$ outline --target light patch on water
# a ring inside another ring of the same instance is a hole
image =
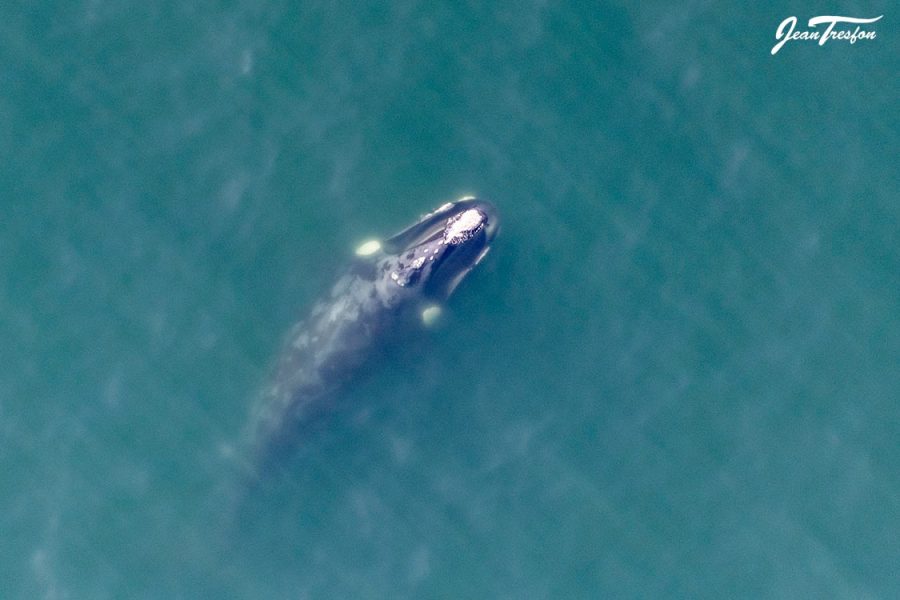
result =
[[[682,91],[688,91],[694,89],[701,79],[701,71],[700,66],[696,63],[691,63],[682,73],[680,83]]]
[[[42,592],[41,597],[45,600],[52,600],[70,598],[69,594],[60,588],[57,577],[46,550],[42,548],[38,548],[31,554],[30,565],[33,574]]]
[[[750,155],[750,148],[747,140],[739,140],[732,145],[730,149],[730,153],[721,178],[721,186],[727,190],[732,190],[740,186],[739,177],[743,171],[748,159]]]
[[[368,256],[373,254],[381,249],[381,243],[377,240],[370,240],[363,243],[355,249],[355,254],[358,256]]]
[[[243,51],[241,55],[240,64],[240,71],[242,75],[248,75],[252,70],[254,66],[254,58],[253,51],[248,48]]]
[[[117,407],[121,404],[123,384],[123,378],[121,373],[117,371],[110,375],[106,380],[103,386],[102,397],[104,404],[109,408],[113,408]]]
[[[409,559],[409,566],[408,576],[410,583],[416,584],[422,581],[428,577],[431,571],[431,552],[427,546],[422,545],[416,548],[412,553]]]
[[[216,450],[218,455],[220,459],[230,460],[237,456],[237,450],[235,444],[229,441],[225,442],[221,442],[217,445]]]
[[[220,193],[220,200],[222,208],[227,212],[233,212],[241,203],[246,194],[249,184],[249,176],[245,173],[239,173],[231,178],[224,184]]]
[[[821,248],[821,236],[818,230],[810,230],[799,236],[796,252],[802,258],[808,258],[818,254]]]
[[[349,502],[349,508],[356,520],[356,528],[358,532],[368,537],[374,533],[376,521],[376,514],[379,503],[378,499],[371,489],[365,488],[359,488],[350,492],[348,500]]]
[[[392,436],[390,440],[390,453],[395,465],[403,465],[409,462],[410,457],[412,453],[412,449],[413,445],[411,440],[405,437],[396,436]]]
[[[85,271],[85,266],[84,261],[76,249],[64,241],[59,252],[60,279],[62,284],[65,288],[71,287]]]
[[[425,326],[430,326],[434,325],[439,318],[442,312],[441,307],[436,305],[431,305],[424,309],[421,315],[422,321]]]

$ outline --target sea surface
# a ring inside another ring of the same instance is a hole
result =
[[[784,3],[420,2],[14,0],[0,5],[0,599],[208,598],[900,598],[900,84],[900,10],[891,2]],[[450,299],[440,326],[388,360],[376,361],[343,393],[348,407],[304,431],[286,478],[236,512],[232,499],[241,432],[287,331],[328,287],[361,240],[394,233],[441,204],[472,193],[496,204],[503,226],[490,254]],[[799,30],[821,13],[874,18],[875,40],[791,41],[772,56],[778,24],[796,14]]]

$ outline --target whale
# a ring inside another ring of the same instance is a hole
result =
[[[383,350],[404,332],[414,331],[433,322],[444,304],[461,282],[486,256],[499,230],[497,211],[491,202],[473,197],[466,197],[445,204],[418,219],[415,223],[383,241],[373,240],[360,245],[328,293],[314,305],[308,315],[289,329],[270,375],[251,409],[245,434],[250,475],[255,479],[280,466],[297,450],[304,426],[333,410],[336,401],[374,356],[384,356]]]

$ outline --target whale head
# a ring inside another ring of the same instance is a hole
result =
[[[457,201],[448,203],[421,218],[418,222],[385,241],[381,248],[391,259],[389,278],[398,286],[419,292],[424,299],[441,302],[447,299],[466,276],[486,255],[499,229],[497,211],[489,202],[475,198],[468,197]]]

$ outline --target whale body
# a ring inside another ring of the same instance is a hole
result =
[[[282,462],[295,448],[302,425],[329,411],[343,387],[351,380],[368,358],[394,339],[396,333],[428,320],[432,311],[446,301],[460,282],[485,256],[498,230],[497,212],[489,202],[471,197],[445,204],[384,242],[369,242],[360,246],[350,265],[338,279],[327,296],[315,304],[309,316],[292,327],[288,333],[273,372],[253,408],[247,433],[251,450],[251,468],[256,475]]]

